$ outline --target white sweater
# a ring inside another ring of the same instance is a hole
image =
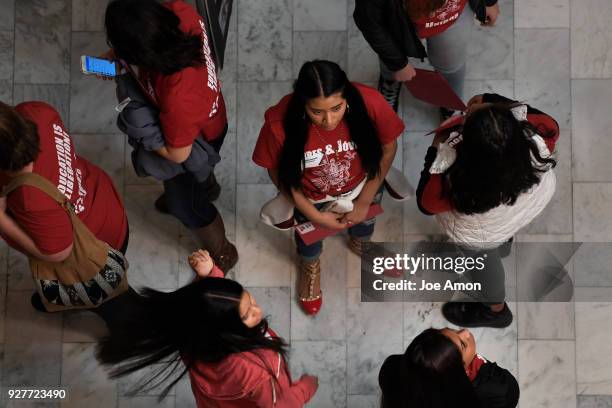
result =
[[[484,213],[469,215],[453,210],[437,214],[435,216],[443,231],[449,236],[451,241],[476,249],[488,249],[495,248],[511,238],[516,232],[528,224],[540,214],[553,197],[556,186],[556,179],[552,166],[545,166],[548,170],[540,175],[540,182],[528,191],[520,195],[513,205],[500,205]],[[549,157],[551,154],[544,141],[538,134],[532,137],[537,144],[542,157]]]

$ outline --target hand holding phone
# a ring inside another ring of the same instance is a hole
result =
[[[104,59],[91,56],[83,55],[81,58],[81,70],[84,74],[88,74],[96,75],[109,78],[114,78],[117,74],[117,67],[115,62]]]

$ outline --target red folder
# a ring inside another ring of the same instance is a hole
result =
[[[405,85],[415,98],[431,104],[437,106],[455,110],[464,111],[468,110],[466,106],[459,96],[455,93],[446,80],[440,73],[433,71],[417,68],[415,77],[411,80],[405,82]]]
[[[318,226],[309,221],[304,223],[296,225],[295,229],[305,244],[310,245],[316,242],[320,241],[329,236],[336,235],[343,230],[333,230]],[[383,213],[382,207],[378,204],[374,204],[370,206],[366,219],[370,219]]]

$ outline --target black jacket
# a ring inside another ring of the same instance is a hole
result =
[[[367,41],[387,67],[392,71],[396,71],[405,67],[408,62],[407,57],[425,58],[427,54],[420,40],[404,6],[404,0],[355,0],[356,5],[353,16],[357,26],[362,32]],[[485,8],[496,4],[498,0],[469,0],[470,5],[480,20],[484,22],[485,14]]]
[[[473,383],[476,393],[482,402],[484,408],[515,408],[518,403],[520,393],[518,384],[514,376],[507,370],[498,366],[492,362],[488,362],[481,366]]]
[[[481,403],[481,408],[514,408],[517,406],[520,394],[519,386],[514,376],[507,370],[492,362],[486,362],[479,369],[476,377],[472,382],[475,392]],[[402,370],[404,355],[395,354],[388,357],[381,368],[379,375],[379,384],[383,392],[382,407],[389,408],[402,407],[406,406],[406,401],[402,398],[404,385],[403,382]],[[384,400],[390,396],[389,400]]]

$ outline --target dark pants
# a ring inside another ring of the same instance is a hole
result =
[[[309,245],[305,244],[296,231],[295,233],[295,239],[298,253],[306,262],[312,262],[319,258],[323,247],[323,241],[319,241]],[[376,218],[371,218],[355,226],[348,228],[349,235],[363,241],[370,239],[374,232]],[[309,221],[297,208],[294,211],[294,218],[299,223],[303,223]],[[382,187],[374,198],[372,204],[379,204],[382,199]],[[320,204],[315,204],[316,209],[320,209],[327,203],[322,203]]]
[[[168,180],[164,181],[164,190],[168,205],[169,212],[189,229],[196,229],[204,227],[212,223],[218,214],[216,207],[210,202],[205,183],[198,183],[192,173],[187,172]],[[227,132],[227,125],[221,136],[208,143],[219,153]]]
[[[485,250],[472,250],[458,247],[459,252],[464,256],[468,256],[473,258],[482,257],[486,257],[485,268],[481,270],[474,269],[464,275],[464,280],[468,282],[482,283],[482,290],[473,292],[466,291],[467,294],[488,306],[496,304],[503,303],[505,299],[505,273],[502,261],[502,258],[507,257],[511,251],[513,238],[496,248]]]
[[[119,325],[128,324],[132,321],[134,316],[138,316],[139,310],[142,308],[140,295],[130,286],[128,291],[118,296],[103,303],[97,307],[90,310],[102,318],[111,330]],[[129,224],[128,226],[126,236],[124,241],[119,251],[126,256],[129,240]]]

